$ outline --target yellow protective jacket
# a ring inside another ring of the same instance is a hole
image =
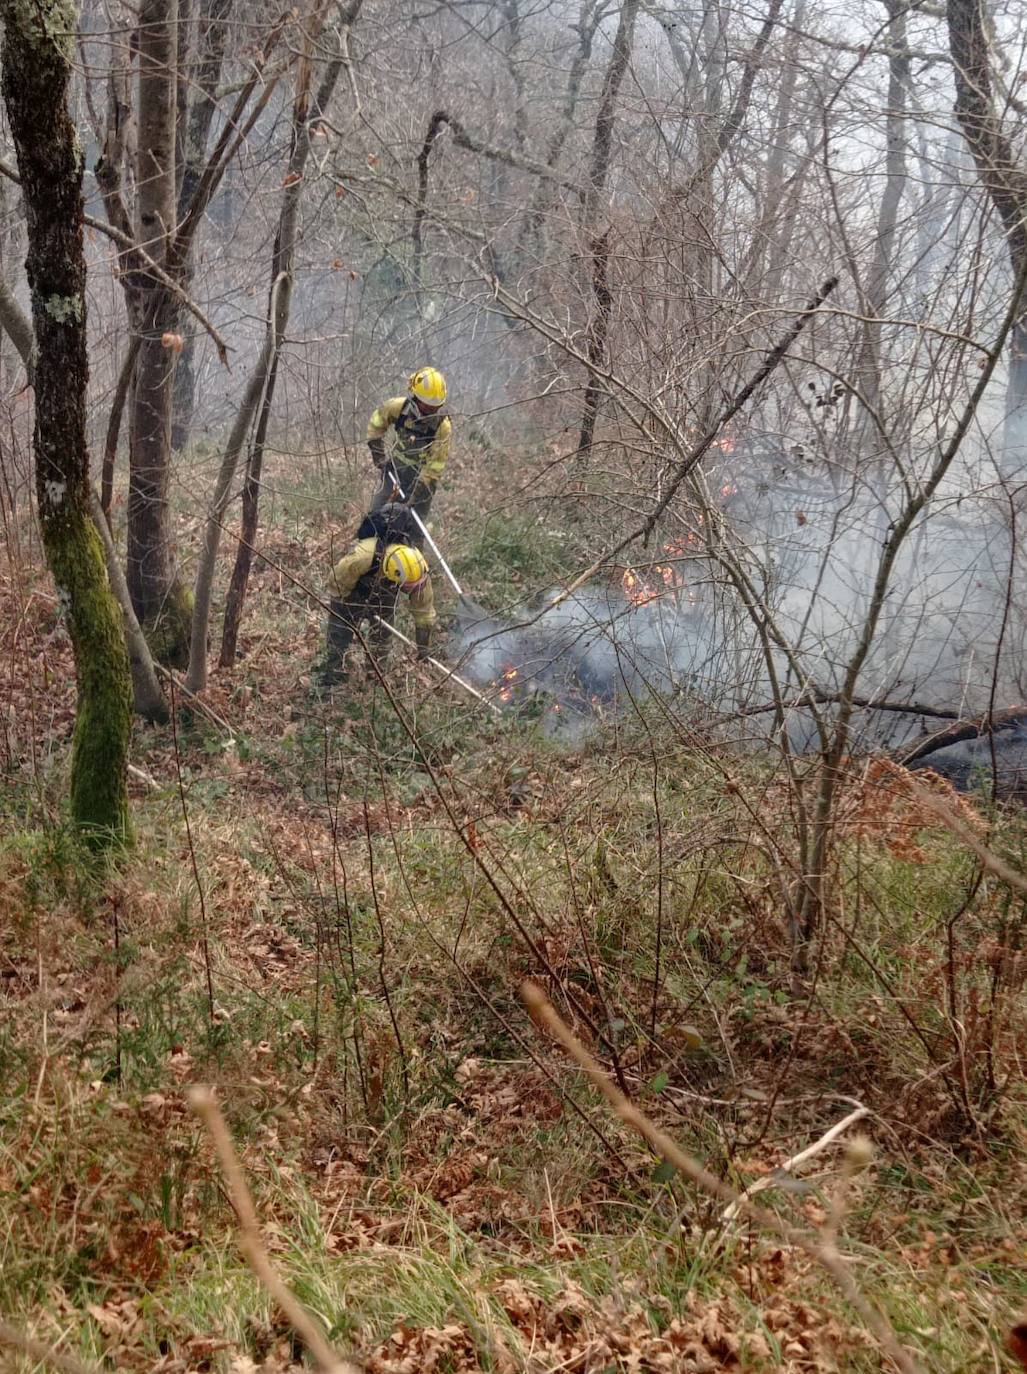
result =
[[[336,565],[329,578],[329,585],[332,592],[339,600],[346,601],[353,593],[361,579],[370,572],[374,564],[378,540],[374,535],[355,541],[349,550]],[[430,575],[420,587],[407,598],[415,624],[421,626],[432,626],[437,621]],[[391,550],[399,545],[391,542],[383,549],[381,562],[385,560]],[[385,583],[379,572],[378,577]]]
[[[384,438],[391,426],[396,432],[395,458],[400,464],[418,469],[418,479],[435,485],[440,478],[449,456],[452,427],[450,417],[443,415],[419,416],[412,401],[403,395],[389,399],[375,410],[368,425],[367,441]]]

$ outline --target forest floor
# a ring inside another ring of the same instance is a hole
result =
[[[817,1239],[834,1236],[858,1286],[925,1370],[1011,1370],[1009,1330],[1027,1318],[1024,904],[902,793],[901,781],[854,768],[815,978],[793,983],[780,873],[796,827],[792,796],[771,764],[702,739],[677,712],[604,722],[573,746],[542,737],[535,719],[487,713],[396,653],[387,674],[320,703],[307,690],[324,623],[314,592],[359,511],[283,458],[269,468],[267,517],[237,666],[215,674],[204,700],[228,728],[183,705],[174,728],[136,725],[133,763],[154,781],[133,780],[134,850],[102,873],[89,866],[62,821],[74,703],[70,651],[27,515],[13,521],[0,580],[3,795],[0,824],[0,1315],[53,1347],[112,1369],[283,1371],[302,1359],[291,1331],[244,1263],[212,1146],[185,1099],[190,1083],[213,1084],[242,1158],[274,1260],[338,1349],[376,1371],[866,1371],[889,1367],[860,1316],[806,1251],[751,1223],[723,1224],[718,1202],[656,1159],[525,1012],[517,988],[531,975],[650,1115],[733,1190],[766,1176],[862,1104],[871,1163],[836,1142],[760,1196],[767,1208]],[[555,578],[570,537],[532,511],[480,516],[490,494],[466,473],[439,504],[459,574],[490,605],[509,587]],[[1019,816],[963,808],[994,849],[1022,869],[1027,830]],[[186,525],[179,554],[187,570],[198,530]]]

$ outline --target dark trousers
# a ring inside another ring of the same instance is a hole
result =
[[[379,660],[384,659],[391,647],[392,635],[375,617],[389,624],[393,624],[398,588],[392,584],[376,579],[377,585],[368,591],[363,591],[358,585],[346,600],[332,599],[328,618],[325,669],[330,674],[342,670],[344,656],[351,645],[362,621],[369,621],[365,637],[368,650]]]
[[[377,512],[384,505],[394,499],[395,485],[391,472],[394,471],[398,477],[400,485],[407,498],[411,495],[418,479],[418,469],[404,465],[393,460],[381,473],[381,479],[372,499],[370,513]],[[434,493],[432,484],[425,484],[416,502],[410,503],[410,507],[423,521],[427,520]]]

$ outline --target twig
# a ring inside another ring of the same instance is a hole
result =
[[[552,601],[548,609],[555,608],[568,599],[620,553],[638,539],[648,540],[660,516],[669,505],[687,476],[695,469],[722,429],[739,412],[754,393],[782,362],[798,336],[814,317],[826,299],[838,285],[838,277],[831,277],[824,282],[804,310],[799,312],[780,340],[766,355],[758,370],[721,412],[702,436],[680,460],[662,496],[644,521],[624,536],[571,581]],[[508,302],[516,313],[516,303],[508,296]],[[602,372],[592,367],[593,374],[603,378]]]
[[[540,988],[529,979],[521,985],[520,994],[534,1021],[546,1029],[562,1046],[624,1122],[638,1132],[667,1162],[713,1197],[738,1206],[739,1212],[803,1251],[825,1269],[849,1304],[857,1311],[877,1340],[883,1352],[903,1374],[924,1374],[923,1368],[900,1344],[887,1318],[865,1298],[856,1285],[842,1257],[833,1244],[823,1243],[739,1195],[684,1151],[621,1092],[598,1063],[562,1020]]]
[[[228,367],[228,346],[223,337],[184,288],[167,273],[132,237],[108,222],[88,214],[83,214],[82,221],[84,225],[103,234],[117,244],[124,251],[137,255],[146,270],[179,300],[186,310],[195,317],[214,342],[222,366]],[[6,160],[0,159],[0,174],[20,185],[21,181],[19,173]]]
[[[19,1350],[34,1360],[46,1363],[69,1374],[98,1374],[96,1367],[84,1364],[73,1356],[58,1350],[52,1346],[35,1338],[6,1322],[0,1320],[0,1346],[7,1345]]]
[[[310,1315],[288,1287],[272,1263],[261,1237],[259,1222],[253,1201],[224,1119],[209,1088],[198,1085],[188,1089],[188,1101],[211,1135],[239,1224],[239,1245],[251,1268],[310,1352],[323,1374],[363,1374],[360,1366],[339,1356],[332,1348]]]
[[[741,1193],[737,1201],[730,1204],[722,1214],[722,1221],[727,1222],[737,1217],[744,1202],[759,1192],[777,1185],[782,1173],[789,1173],[820,1153],[850,1126],[869,1115],[869,1109],[860,1106],[828,1130],[822,1137],[802,1151],[784,1162],[774,1173],[758,1178]]]
[[[151,790],[160,790],[160,785],[147,771],[129,763],[126,768],[129,776],[140,782]]]
[[[198,710],[227,733],[232,742],[235,738],[235,733],[231,725],[209,706],[194,692],[189,689],[182,681],[163,665],[155,662],[154,666],[158,674],[172,684],[176,690],[181,692],[188,697]]]
[[[979,839],[970,826],[939,798],[926,787],[914,780],[912,787],[918,801],[931,812],[968,848],[976,855],[982,866],[1019,893],[1027,895],[1027,877],[1004,860]]]

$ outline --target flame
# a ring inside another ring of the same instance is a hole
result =
[[[622,586],[628,600],[637,607],[643,606],[656,598],[660,593],[634,570],[629,568],[624,571],[622,579]]]
[[[729,436],[724,436],[715,442],[710,446],[728,454],[733,453],[735,446],[735,442],[733,438]]]
[[[500,700],[507,704],[513,699],[515,682],[519,675],[516,667],[511,666],[503,671],[497,682]]]
[[[720,489],[720,495],[724,498],[737,494],[739,488],[729,481],[722,485]]]
[[[634,606],[641,607],[657,599],[668,590],[676,593],[688,592],[688,598],[694,604],[695,596],[688,589],[687,581],[680,569],[670,562],[653,565],[650,576],[643,576],[635,569],[627,568],[622,577],[622,587],[627,598]],[[694,548],[699,544],[698,537],[693,532],[685,536],[668,542],[663,547],[663,552],[676,560],[686,556],[689,549]]]

